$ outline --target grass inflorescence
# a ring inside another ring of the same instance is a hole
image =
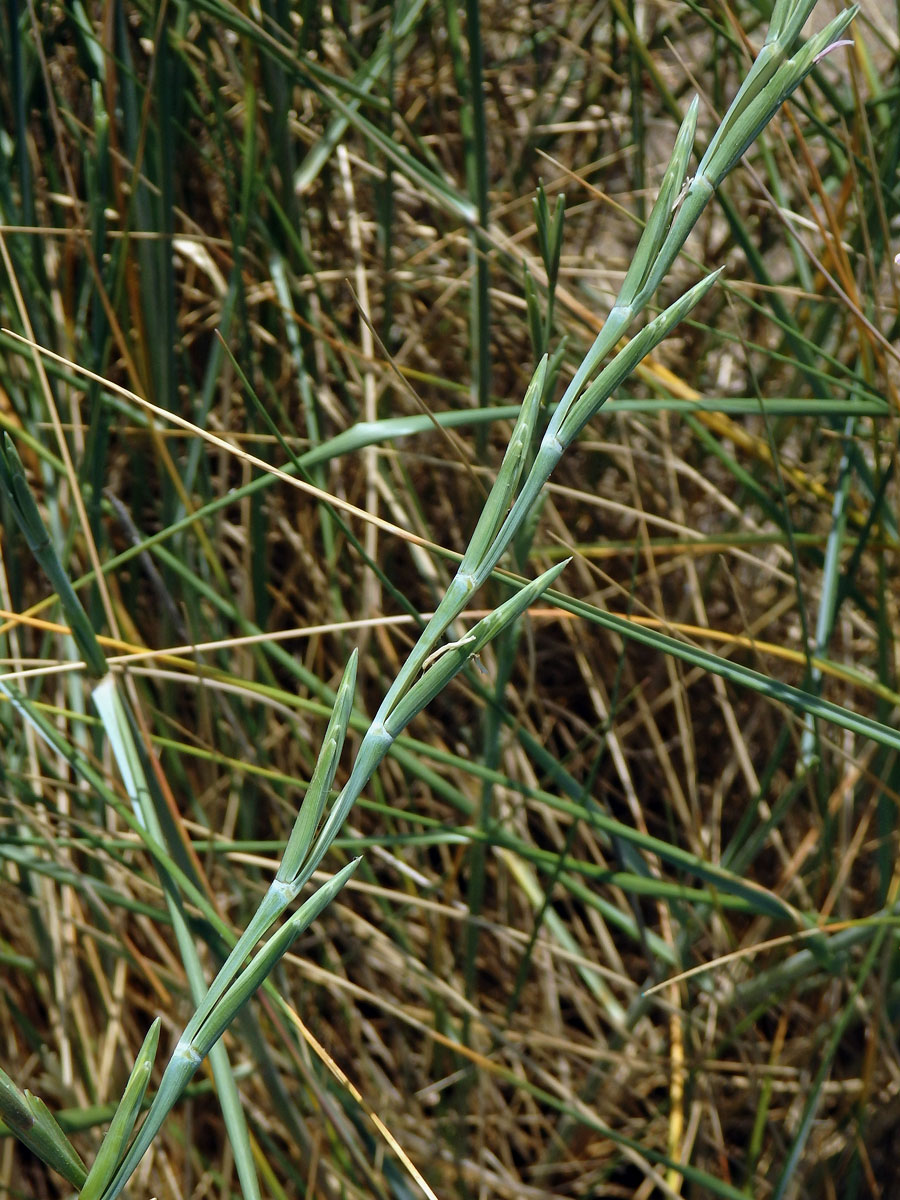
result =
[[[208,0],[196,5],[7,8],[0,18],[0,321],[1,718],[5,750],[0,815],[0,1196],[189,1196],[858,1196],[882,1193],[897,1102],[897,853],[896,490],[898,45],[886,8],[783,0],[762,4],[554,4],[234,5]]]

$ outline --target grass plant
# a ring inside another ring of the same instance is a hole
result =
[[[96,5],[72,2],[0,16],[4,134],[0,139],[0,426],[3,790],[0,800],[0,1196],[160,1196],[858,1196],[883,1194],[898,1095],[897,683],[895,666],[897,289],[892,242],[900,218],[897,32],[878,4],[820,13],[814,0],[716,4],[389,5]]]

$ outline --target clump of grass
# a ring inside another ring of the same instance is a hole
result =
[[[6,19],[4,104],[17,141],[0,146],[4,336],[11,400],[1,461],[8,755],[2,885],[16,903],[1,939],[11,1047],[0,1102],[8,1127],[36,1157],[83,1196],[113,1200],[139,1171],[156,1193],[409,1195],[412,1187],[498,1194],[799,1193],[839,1170],[850,1193],[874,1173],[882,1138],[873,1100],[890,1098],[891,1080],[857,1049],[892,1013],[896,748],[889,579],[897,532],[885,431],[893,420],[889,268],[895,158],[888,83],[897,49],[876,25],[857,40],[851,91],[830,57],[856,10],[801,38],[813,0],[776,0],[760,53],[749,59],[732,15],[643,13],[615,3],[535,27],[525,13],[399,4],[383,22],[332,11],[292,22],[265,6],[257,18],[212,1],[167,22],[116,12],[59,11],[54,29]],[[693,168],[699,102],[685,100],[686,71],[665,56],[665,39],[690,50],[714,107],[735,94]],[[640,190],[609,222],[604,255],[580,295],[598,202]],[[737,161],[762,136],[753,189],[709,203]],[[780,104],[803,83],[795,112],[819,136],[820,160],[782,117]],[[585,147],[594,130],[631,124],[629,153]],[[7,1189],[30,1191],[18,1152],[5,1159]],[[567,206],[532,173],[562,169]],[[630,208],[649,215],[636,238],[617,220]],[[603,442],[590,432],[599,409],[613,415]],[[172,1049],[161,1075],[154,1073],[159,1034]]]

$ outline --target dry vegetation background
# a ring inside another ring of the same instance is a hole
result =
[[[432,612],[473,526],[511,427],[488,410],[520,401],[536,361],[526,318],[522,268],[543,279],[531,202],[540,179],[567,203],[552,347],[569,338],[561,378],[569,378],[610,308],[691,95],[700,90],[702,147],[764,37],[769,4],[636,1],[250,5],[10,4],[0,18],[1,323],[197,426],[187,433],[57,362],[49,377],[102,558],[119,628],[109,629],[90,587],[81,592],[113,651],[223,645],[130,664],[185,862],[224,918],[241,930],[271,877],[325,727],[325,703],[352,646],[361,647],[356,740],[410,646],[414,613]],[[772,697],[545,603],[416,720],[352,814],[329,871],[358,847],[366,856],[353,881],[275,974],[278,990],[365,1098],[361,1106],[264,998],[226,1038],[263,1170],[263,1195],[414,1197],[418,1186],[366,1114],[373,1108],[440,1197],[621,1197],[732,1194],[672,1170],[660,1154],[752,1196],[898,1196],[897,754],[825,721],[813,726]],[[565,594],[892,725],[897,713],[896,275],[898,47],[896,10],[863,0],[852,47],[824,61],[714,200],[661,293],[667,299],[721,264],[724,280],[565,457],[514,570],[530,577],[566,553]],[[0,805],[0,1064],[62,1116],[88,1161],[149,1022],[162,1012],[165,1049],[192,1011],[152,864],[109,807],[4,702]],[[31,617],[2,626],[7,669],[54,668],[20,684],[67,740],[115,781],[81,675],[60,669],[76,656],[27,548],[3,513],[2,608]],[[34,361],[2,334],[2,411],[74,579],[91,567]],[[239,1194],[216,1100],[203,1071],[131,1184],[132,1197],[229,1197]],[[287,460],[263,414],[297,451],[390,417],[419,420],[414,436],[347,437],[309,470],[315,486],[420,538],[364,522],[278,480],[228,499],[262,472],[200,430],[280,466]],[[0,1196],[64,1197],[68,1188],[8,1137],[0,1141]],[[604,833],[599,813],[721,869],[728,891],[672,856]],[[739,884],[746,878],[835,932],[814,942]],[[725,955],[728,961],[646,996],[644,989]],[[199,916],[195,931],[210,969],[221,947]],[[366,87],[360,128],[341,80]],[[461,413],[454,429],[435,430],[421,414]],[[508,594],[498,579],[476,600],[481,611]],[[482,205],[477,236],[459,212]]]

